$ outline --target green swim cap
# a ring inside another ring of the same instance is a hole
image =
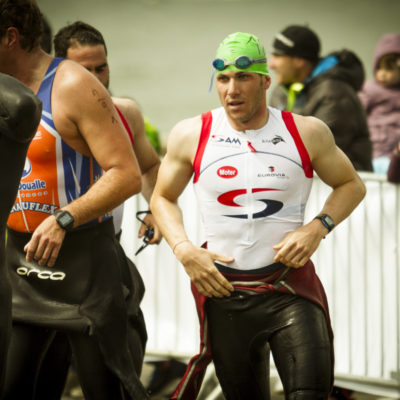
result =
[[[237,32],[229,35],[222,41],[217,50],[216,59],[222,59],[226,62],[232,62],[240,56],[247,56],[255,60],[266,58],[264,47],[256,36],[248,33]],[[268,70],[266,62],[261,63],[255,63],[244,69],[239,68],[234,65],[228,65],[223,71],[216,70],[217,74],[222,73],[224,71],[246,71],[264,75],[268,75]]]

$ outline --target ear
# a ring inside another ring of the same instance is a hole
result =
[[[271,77],[268,75],[263,75],[264,83],[264,88],[265,90],[269,89],[269,88],[271,84]]]
[[[11,49],[15,47],[19,42],[20,36],[18,29],[14,27],[8,27],[5,34],[3,37],[3,42],[5,46],[9,49]]]
[[[304,66],[309,62],[305,59],[298,57],[293,57],[293,63],[295,67],[295,68],[300,69],[304,68]]]

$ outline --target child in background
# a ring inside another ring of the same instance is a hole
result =
[[[367,115],[367,119],[370,132],[370,137],[373,144],[373,166],[374,172],[386,174],[388,169],[392,153],[400,139],[400,34],[392,34],[384,34],[379,41],[375,49],[373,61],[374,80],[370,80],[365,83],[359,95],[361,101],[366,109]]]

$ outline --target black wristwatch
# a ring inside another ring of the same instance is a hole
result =
[[[74,223],[74,219],[73,217],[68,211],[59,209],[60,210],[55,211],[54,215],[59,226],[68,232],[72,229]]]
[[[328,230],[330,232],[335,226],[335,225],[332,219],[329,215],[325,214],[321,214],[317,216],[313,219],[319,219],[322,223]]]

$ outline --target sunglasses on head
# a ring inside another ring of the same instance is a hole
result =
[[[237,68],[241,69],[245,69],[256,63],[266,63],[266,60],[267,61],[265,57],[261,59],[254,59],[250,57],[246,56],[240,56],[235,59],[235,60],[231,62],[227,62],[223,59],[219,58],[215,59],[212,64],[214,68],[220,71],[224,70],[227,66],[231,65],[235,65]]]

